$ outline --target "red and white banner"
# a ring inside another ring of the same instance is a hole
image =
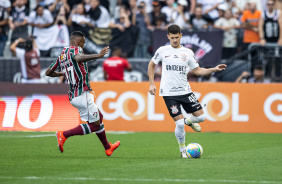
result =
[[[207,117],[206,121],[201,123],[203,132],[249,132],[272,133],[282,133],[282,84],[246,84],[224,83],[191,83],[192,89],[203,106]],[[104,115],[104,122],[106,130],[119,131],[169,132],[174,132],[175,124],[169,114],[162,97],[157,96],[153,96],[148,93],[149,86],[148,82],[135,83],[115,82],[99,82],[90,84],[95,92],[96,96],[95,102]],[[0,96],[0,130],[33,131],[49,131],[64,130],[72,128],[80,123],[78,111],[69,103],[67,95],[41,94],[31,94],[28,96]],[[186,131],[193,131],[187,127]],[[160,83],[157,83],[157,89]]]

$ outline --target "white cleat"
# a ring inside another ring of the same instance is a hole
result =
[[[201,132],[201,126],[197,123],[192,123],[191,125],[187,125],[190,126],[194,131],[198,132]]]
[[[187,153],[186,155],[186,150],[183,150],[181,153],[181,157],[184,158],[188,158]]]

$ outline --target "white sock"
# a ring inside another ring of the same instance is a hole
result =
[[[198,123],[202,122],[206,119],[205,114],[203,114],[201,115],[196,117],[194,116],[193,115],[185,119],[185,124],[189,125],[189,126],[193,124],[191,123]]]
[[[175,130],[175,134],[177,140],[178,140],[180,151],[181,152],[186,149],[185,144],[185,132],[184,128],[185,124],[184,123],[184,119],[179,119],[181,120],[175,121],[176,126]]]

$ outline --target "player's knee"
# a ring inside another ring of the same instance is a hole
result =
[[[175,121],[176,127],[182,129],[185,127],[184,119],[180,119],[180,120]]]
[[[202,115],[195,117],[197,119],[198,123],[205,121],[206,117],[205,114],[202,114]]]

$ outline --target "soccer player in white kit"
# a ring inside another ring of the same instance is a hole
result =
[[[187,158],[185,142],[185,132],[184,128],[185,124],[191,127],[194,131],[199,132],[201,131],[201,127],[198,123],[205,121],[205,115],[201,105],[193,93],[187,80],[187,75],[190,69],[198,76],[204,76],[216,72],[224,70],[227,66],[224,64],[217,65],[216,67],[207,69],[199,67],[199,65],[195,59],[193,51],[180,45],[180,41],[182,34],[179,25],[172,25],[168,27],[168,34],[167,36],[170,41],[170,45],[160,47],[151,60],[148,66],[148,72],[150,85],[149,89],[150,95],[156,95],[156,87],[154,83],[154,68],[161,60],[162,64],[162,74],[159,95],[163,97],[170,114],[174,120],[176,125],[175,131],[175,135],[178,142],[182,158]],[[188,119],[184,118],[181,111],[180,104],[186,112],[193,114]]]

